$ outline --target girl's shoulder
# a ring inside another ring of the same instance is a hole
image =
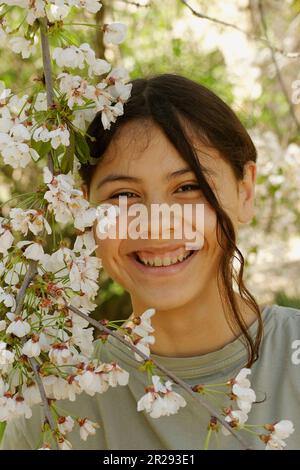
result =
[[[295,308],[293,307],[281,306],[277,304],[273,304],[265,307],[262,313],[264,322],[264,335],[262,345],[266,355],[268,350],[269,357],[273,360],[277,360],[281,363],[284,362],[288,366],[300,364],[300,309]],[[297,369],[297,373],[300,378],[300,370]]]
[[[266,323],[271,322],[273,327],[279,326],[292,327],[298,325],[300,328],[300,309],[293,307],[282,306],[277,304],[273,304],[269,305],[264,305],[262,312]]]

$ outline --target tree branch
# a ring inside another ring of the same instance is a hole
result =
[[[40,26],[40,31],[42,51],[43,64],[45,81],[47,100],[47,105],[49,109],[54,103],[54,95],[52,75],[51,60],[49,44],[48,35],[47,17],[39,18]],[[48,158],[48,167],[52,174],[54,173],[54,166],[52,157],[49,151]]]
[[[16,308],[14,312],[15,315],[18,316],[20,315],[23,305],[26,293],[27,288],[28,286],[35,276],[37,272],[37,261],[33,261],[29,263],[29,267],[25,275],[21,286],[16,297]]]
[[[55,435],[56,428],[49,404],[45,389],[39,374],[39,366],[35,358],[31,358],[27,357],[34,373],[35,379],[38,386],[40,395],[42,400],[44,411],[45,416],[49,424],[54,440],[54,445],[56,450],[60,450],[59,449]]]
[[[274,47],[272,45],[269,39],[268,29],[265,17],[263,4],[262,0],[258,0],[258,8],[262,27],[267,40],[267,44],[270,50],[273,63],[275,67],[276,74],[283,94],[289,107],[292,118],[295,124],[298,131],[300,131],[300,123],[296,115],[294,107],[291,101],[283,79],[277,60]]]
[[[171,379],[181,387],[195,400],[199,403],[213,416],[229,431],[245,450],[252,450],[244,439],[237,433],[233,429],[213,407],[208,403],[197,393],[192,391],[191,387],[182,380],[151,357],[146,355],[133,345],[127,341],[117,333],[106,327],[96,320],[90,317],[75,307],[66,302],[67,308],[87,321],[100,331],[112,336],[136,353],[145,360],[149,360],[164,374]]]
[[[58,449],[57,442],[55,436],[55,425],[48,402],[44,387],[38,372],[38,365],[37,361],[33,358],[27,358],[32,368],[40,393],[43,404],[45,415],[50,426],[54,439],[55,444],[55,448]],[[21,313],[25,298],[27,288],[37,273],[37,261],[31,261],[28,269],[25,275],[21,286],[16,297],[16,308],[14,313],[17,317]]]
[[[40,18],[40,27],[42,50],[43,61],[47,100],[47,104],[48,108],[52,106],[54,102],[54,97],[50,54],[49,43],[47,33],[47,18]],[[38,371],[39,367],[37,361],[33,358],[28,358],[29,362],[31,366],[38,386],[44,409],[45,416],[48,422],[54,438],[55,448],[58,449],[58,445],[55,436],[56,427],[53,419],[44,387]],[[16,316],[20,315],[24,302],[27,288],[37,273],[37,261],[31,261],[28,269],[25,275],[21,286],[16,297],[16,308],[14,312]],[[48,167],[53,174],[53,162],[50,152],[48,155]]]
[[[202,19],[204,19],[220,25],[228,27],[238,31],[246,35],[251,39],[258,41],[265,42],[269,47],[269,42],[267,37],[263,37],[254,35],[248,32],[236,25],[232,23],[221,20],[217,18],[206,15],[200,12],[195,10],[186,0],[180,0],[194,15]],[[282,49],[272,45],[273,50],[283,55],[288,58],[295,59],[300,59],[300,52],[287,52]]]
[[[134,1],[125,0],[121,0],[122,2],[126,4],[135,6],[139,8],[146,8],[151,6],[151,3],[150,0],[148,4],[141,4]]]

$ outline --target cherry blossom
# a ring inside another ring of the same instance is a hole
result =
[[[244,411],[238,410],[233,410],[230,408],[226,410],[226,414],[225,421],[229,423],[232,427],[237,428],[241,428],[246,423],[248,419],[248,415]],[[227,436],[231,434],[230,433],[224,426],[222,426],[222,430],[223,434]]]
[[[27,247],[23,253],[24,257],[31,260],[35,260],[38,261],[42,259],[44,255],[44,251],[42,246],[40,242],[21,241],[17,243],[17,247],[18,247],[23,249],[26,245]]]
[[[96,431],[96,429],[100,427],[99,424],[96,423],[91,421],[86,418],[78,420],[78,423],[80,427],[80,436],[82,440],[86,441],[89,435],[95,435]]]
[[[138,401],[137,406],[137,411],[141,411],[145,410],[153,418],[158,418],[162,416],[168,416],[172,414],[176,414],[180,407],[184,407],[187,404],[184,398],[180,395],[172,390],[172,381],[167,381],[164,385],[161,381],[161,379],[158,375],[153,375],[152,378],[153,385],[148,387],[145,389],[147,393]]]
[[[253,389],[250,388],[250,382],[247,376],[251,373],[251,369],[243,368],[236,377],[233,381],[232,391],[233,395],[237,402],[237,404],[241,411],[248,413],[251,411],[252,404],[256,399],[256,395]]]
[[[0,341],[0,369],[1,373],[6,374],[9,372],[15,359],[15,353],[7,349],[7,343]]]
[[[37,336],[33,336],[32,338],[27,341],[24,345],[22,349],[22,353],[27,356],[30,357],[37,357],[39,356],[41,352],[41,348],[39,342],[39,337]]]
[[[10,47],[13,52],[21,54],[23,59],[29,58],[32,54],[34,54],[36,50],[35,46],[30,42],[32,41],[27,40],[23,37],[11,37],[8,42],[8,47]]]
[[[51,234],[52,232],[51,228],[48,222],[43,216],[43,211],[39,211],[32,209],[27,210],[23,210],[20,208],[12,208],[10,211],[10,216],[12,229],[16,231],[21,231],[23,235],[27,235],[29,230],[35,235],[39,234],[45,229],[48,234]]]
[[[58,419],[58,427],[59,431],[63,434],[66,434],[72,431],[73,428],[75,423],[74,419],[70,416],[60,416]]]
[[[113,24],[108,24],[104,25],[103,30],[104,28],[104,42],[107,44],[113,44],[117,45],[123,42],[126,36],[127,30],[127,26],[121,23],[111,23]]]
[[[294,431],[294,427],[293,423],[289,420],[282,420],[272,425],[265,425],[265,429],[266,428],[272,432],[268,435],[261,436],[262,440],[266,443],[266,450],[282,450],[287,445],[284,440],[288,438]]]
[[[8,251],[11,247],[13,245],[14,239],[14,238],[10,230],[3,222],[5,219],[0,217],[0,252],[4,255],[6,255]]]
[[[7,335],[8,334],[13,334],[18,337],[21,338],[25,336],[30,332],[31,328],[30,324],[25,320],[24,320],[20,317],[14,317],[13,321],[10,323],[6,330]]]
[[[106,364],[107,363],[102,364],[97,368],[97,372],[101,372],[101,371],[105,373],[105,377],[108,383],[111,387],[116,387],[117,385],[121,385],[123,386],[128,384],[129,377],[129,373],[120,367],[117,363],[113,362],[114,363]]]

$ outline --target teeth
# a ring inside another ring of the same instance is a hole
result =
[[[154,259],[148,260],[142,258],[138,255],[139,260],[144,264],[146,265],[158,267],[163,266],[167,266],[181,262],[189,256],[190,252],[186,253],[187,254],[176,256],[178,257],[172,258],[168,257],[162,258],[156,256]]]

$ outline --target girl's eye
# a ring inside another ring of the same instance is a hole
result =
[[[200,189],[199,185],[195,184],[187,184],[183,185],[177,190],[178,192],[195,191]]]
[[[118,196],[126,195],[128,197],[138,197],[135,193],[128,191],[124,191],[117,193],[111,196],[111,199],[118,198],[120,197]]]

